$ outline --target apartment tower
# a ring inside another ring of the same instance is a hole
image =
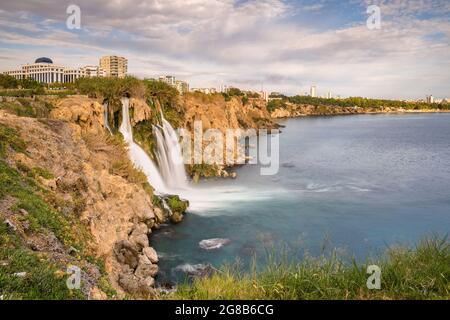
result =
[[[100,59],[100,68],[104,70],[106,76],[109,77],[114,77],[123,78],[126,76],[127,72],[127,63],[128,63],[126,58],[117,56],[105,56]]]

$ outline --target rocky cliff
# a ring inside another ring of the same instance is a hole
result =
[[[236,129],[240,128],[244,129],[251,128],[255,129],[264,128],[272,129],[277,127],[276,123],[272,120],[270,114],[267,110],[265,101],[258,99],[251,99],[245,105],[240,97],[233,97],[227,102],[222,95],[190,94],[181,98],[180,102],[184,109],[184,121],[183,126],[189,130],[193,130],[194,121],[201,121],[204,131],[212,128],[222,130],[224,133],[226,129]]]
[[[233,97],[227,101],[221,94],[207,95],[200,93],[191,93],[180,98],[179,105],[181,105],[183,114],[181,126],[192,132],[194,131],[194,123],[197,121],[201,122],[203,131],[210,129],[217,129],[226,134],[227,129],[261,129],[273,129],[278,128],[278,124],[272,120],[265,101],[260,99],[248,99],[245,103],[241,97]],[[198,180],[202,177],[235,177],[236,173],[232,172],[232,166],[220,165],[197,164],[188,166],[188,170],[194,181]],[[225,153],[228,146],[224,145]]]
[[[35,179],[46,204],[54,214],[68,223],[67,234],[58,234],[47,226],[40,226],[39,232],[27,232],[27,222],[14,207],[19,200],[15,194],[1,198],[1,219],[7,219],[16,230],[26,230],[20,234],[27,249],[48,255],[59,267],[64,274],[67,260],[72,260],[75,265],[89,266],[86,277],[89,281],[84,293],[87,298],[106,298],[106,290],[102,290],[98,284],[100,277],[100,267],[88,263],[86,256],[91,256],[99,261],[104,270],[107,281],[120,297],[125,292],[140,296],[148,296],[153,293],[154,277],[158,271],[156,251],[150,247],[148,237],[152,230],[167,219],[152,202],[152,190],[143,174],[134,169],[127,156],[125,148],[120,138],[107,135],[103,127],[103,108],[97,101],[83,97],[78,97],[61,100],[55,103],[48,119],[43,118],[39,119],[19,116],[0,110],[0,125],[9,130],[14,130],[23,142],[25,150],[18,152],[8,146],[4,159],[10,169],[22,175],[38,170],[45,171],[45,178],[40,176]],[[75,243],[69,242],[70,246],[65,244],[64,237],[73,233],[83,249],[76,249]],[[139,104],[134,115],[136,120],[148,115],[149,110]],[[71,249],[79,253],[79,259],[71,257]],[[54,243],[47,246],[49,236]],[[38,210],[35,215],[43,215]],[[85,237],[77,237],[81,233]]]

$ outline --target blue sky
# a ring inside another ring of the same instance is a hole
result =
[[[429,94],[439,97],[450,97],[450,0],[351,0],[341,1],[321,0],[317,1],[279,0],[59,0],[15,0],[0,4],[0,71],[15,68],[40,56],[49,56],[57,63],[73,67],[97,63],[100,56],[110,54],[125,55],[129,60],[129,72],[140,77],[155,77],[167,73],[190,82],[192,87],[217,87],[221,84],[235,85],[247,89],[260,89],[263,84],[265,90],[295,94],[307,92],[311,84],[317,85],[320,95],[330,90],[334,95],[394,98],[423,98]],[[81,9],[81,30],[66,29],[66,9],[69,4],[77,4]],[[366,8],[373,4],[380,6],[382,22],[380,30],[368,30]]]

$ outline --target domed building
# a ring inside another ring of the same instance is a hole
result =
[[[38,63],[44,63],[53,64],[53,61],[49,58],[45,57],[41,57],[35,60],[36,65]]]
[[[99,66],[86,66],[79,68],[67,68],[61,65],[55,64],[51,58],[45,57],[38,57],[34,63],[23,65],[18,69],[2,72],[5,74],[12,76],[17,79],[31,79],[45,84],[60,83],[73,83],[78,79],[84,77],[94,77],[117,76],[119,75],[107,74],[105,70]]]

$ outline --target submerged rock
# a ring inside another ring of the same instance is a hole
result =
[[[219,249],[225,245],[229,244],[232,241],[229,239],[218,238],[215,238],[211,239],[206,239],[199,242],[200,249],[201,248],[205,250],[215,250]]]
[[[211,275],[212,273],[216,271],[216,269],[209,264],[191,264],[188,263],[177,266],[174,270],[176,271],[180,271],[185,273],[190,276],[199,277],[203,277]]]

